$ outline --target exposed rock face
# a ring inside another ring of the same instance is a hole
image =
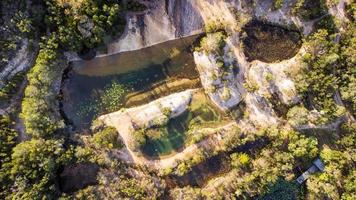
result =
[[[295,18],[291,16],[290,9],[290,5],[292,5],[296,1],[292,0],[285,0],[283,1],[283,5],[281,9],[274,10],[273,7],[274,1],[272,0],[256,0],[255,3],[254,16],[259,19],[265,19],[269,22],[275,24],[286,25],[290,25],[297,22]]]
[[[241,94],[237,86],[238,82],[235,80],[235,76],[231,67],[226,71],[223,72],[221,68],[217,63],[217,59],[212,55],[207,55],[204,53],[198,52],[194,52],[194,57],[198,70],[200,74],[200,78],[203,86],[206,92],[210,98],[217,106],[223,110],[227,110],[237,105],[241,100]]]
[[[148,10],[143,13],[137,14],[131,13],[126,16],[127,24],[126,29],[122,37],[118,41],[113,43],[108,46],[108,54],[110,54],[138,49],[181,37],[202,33],[203,21],[195,5],[195,1],[189,0],[158,0],[148,4]]]
[[[145,5],[149,8],[147,10],[139,13],[128,13],[126,17],[127,24],[123,35],[115,41],[107,45],[107,52],[98,54],[98,56],[103,56],[121,52],[135,50],[150,46],[167,41],[204,32],[203,31],[204,24],[217,23],[223,23],[226,29],[234,30],[239,23],[241,23],[241,19],[237,20],[235,15],[244,14],[243,20],[253,17],[261,20],[265,20],[271,23],[283,25],[296,25],[305,29],[305,33],[311,32],[312,23],[303,22],[298,18],[291,16],[290,11],[290,7],[292,0],[285,1],[283,8],[278,10],[271,10],[273,0],[257,0],[254,5],[251,0],[233,0],[229,1],[211,0],[158,0],[156,1],[145,1]],[[69,60],[79,60],[77,56],[68,54]]]
[[[14,57],[13,57],[3,69],[0,73],[0,88],[2,88],[6,82],[6,81],[10,79],[17,73],[21,71],[29,69],[33,64],[37,53],[36,49],[31,49],[29,41],[26,39],[22,41],[21,47]]]
[[[248,80],[258,85],[258,93],[262,95],[271,94],[277,94],[282,103],[289,105],[298,102],[297,93],[294,83],[286,74],[287,71],[297,67],[298,63],[299,55],[289,60],[287,60],[277,63],[265,63],[260,61],[256,61],[252,62],[247,75]]]
[[[127,17],[128,24],[124,34],[118,41],[109,45],[108,54],[138,49],[179,37],[191,35],[202,31],[203,24],[211,22],[222,22],[230,35],[227,39],[222,58],[225,65],[232,64],[232,68],[222,71],[219,66],[217,57],[213,55],[194,51],[194,59],[198,69],[202,85],[212,101],[223,110],[231,109],[243,100],[246,104],[246,117],[237,123],[233,122],[230,127],[248,127],[253,130],[257,125],[266,127],[279,124],[279,120],[269,99],[273,95],[281,102],[287,106],[297,102],[298,98],[294,84],[288,74],[294,67],[298,67],[299,55],[303,53],[302,49],[294,58],[275,63],[270,63],[254,60],[248,61],[244,53],[240,40],[241,34],[237,31],[241,25],[236,14],[243,13],[249,19],[253,18],[275,24],[286,26],[294,24],[303,28],[305,34],[311,33],[313,22],[304,22],[290,14],[290,1],[285,1],[282,8],[276,11],[271,10],[273,0],[258,0],[254,1],[242,0],[221,1],[217,0],[160,0],[149,3],[149,10],[143,13],[137,14],[130,13]],[[175,166],[179,160],[184,160],[186,155],[193,154],[201,148],[216,148],[216,141],[220,141],[223,135],[213,133],[209,139],[200,142],[199,146],[195,144],[187,147],[180,153],[165,159],[157,160],[150,160],[138,155],[129,148],[133,131],[140,128],[148,128],[156,124],[165,123],[168,119],[179,115],[188,108],[193,90],[178,93],[161,98],[148,104],[120,111],[99,117],[100,121],[104,122],[107,126],[113,126],[118,130],[126,146],[126,152],[121,152],[126,161],[130,160],[131,162],[152,166],[157,169]],[[258,87],[253,91],[246,91],[243,84],[247,82],[252,82]],[[168,108],[171,112],[168,116],[164,114],[163,110]],[[225,130],[226,136],[233,131],[229,129]],[[254,7],[251,2],[255,3]]]

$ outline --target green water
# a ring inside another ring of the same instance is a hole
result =
[[[93,120],[100,115],[116,111],[125,106],[132,96],[139,100],[140,105],[147,103],[161,97],[160,95],[168,95],[177,91],[164,84],[168,81],[193,80],[199,80],[199,74],[197,73],[192,51],[192,45],[199,36],[192,36],[167,42],[136,51],[126,52],[104,57],[96,58],[90,61],[82,61],[70,63],[72,68],[65,76],[62,86],[62,110],[68,119],[78,131],[85,132],[90,126]],[[193,95],[189,110],[168,122],[167,126],[150,130],[153,135],[161,135],[161,137],[149,137],[157,139],[147,139],[147,143],[142,147],[142,151],[145,155],[153,157],[166,156],[182,149],[189,140],[191,136],[188,134],[192,127],[206,127],[214,123],[219,122],[224,118],[221,113],[216,111],[214,107],[210,104],[205,94],[201,90]],[[153,93],[147,98],[141,101],[139,96],[134,95],[145,93]],[[195,85],[187,85],[178,89],[181,90],[200,87]],[[155,90],[157,85],[162,86],[159,90]],[[157,91],[161,92],[159,95]]]
[[[157,131],[164,131],[163,137],[156,139],[148,139],[146,143],[142,148],[142,150],[147,156],[154,157],[164,156],[180,150],[184,148],[184,144],[189,140],[187,133],[190,129],[199,127],[203,127],[207,126],[212,123],[220,122],[224,118],[221,113],[215,110],[213,106],[210,105],[206,102],[198,102],[202,104],[193,110],[189,110],[185,112],[181,115],[177,117],[170,120],[167,125],[164,129],[157,129]],[[201,99],[197,99],[196,101],[201,101]]]
[[[188,37],[166,42],[142,49],[138,50],[120,53],[113,55],[98,58],[88,61],[77,61],[70,64],[71,70],[64,76],[64,80],[62,86],[62,110],[70,122],[79,130],[84,130],[90,127],[92,121],[100,115],[112,112],[120,109],[125,102],[125,97],[121,101],[107,107],[100,102],[103,96],[111,96],[106,91],[115,91],[109,88],[112,85],[118,84],[125,88],[127,95],[137,92],[151,91],[153,85],[164,84],[166,79],[197,79],[199,76],[196,70],[192,50],[192,45],[199,36]],[[151,99],[146,99],[142,104],[160,97],[161,96],[153,94]]]

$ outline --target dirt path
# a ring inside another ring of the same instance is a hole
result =
[[[10,103],[4,108],[0,109],[0,115],[9,114],[14,110],[19,107],[20,101],[23,95],[25,89],[28,83],[27,79],[25,79],[21,84],[18,90],[14,96],[10,99]]]

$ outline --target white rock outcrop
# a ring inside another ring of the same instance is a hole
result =
[[[31,45],[28,40],[29,39],[24,39],[21,44],[21,48],[17,51],[15,55],[8,63],[3,69],[0,73],[0,88],[1,88],[5,85],[6,81],[11,79],[15,74],[21,71],[29,69],[33,64],[35,59],[35,54],[36,56],[37,52],[35,49],[31,50]]]
[[[135,129],[140,128],[148,128],[154,125],[159,125],[159,123],[165,123],[169,118],[173,118],[178,116],[184,112],[188,107],[190,103],[194,90],[187,90],[179,93],[175,93],[165,97],[156,100],[144,105],[127,109],[123,109],[119,111],[105,115],[99,117],[99,120],[103,121],[106,125],[115,127],[120,126],[122,121],[128,121],[122,118],[128,118],[132,125]],[[168,109],[168,115],[163,111]],[[117,131],[121,132],[120,127]]]
[[[298,100],[297,92],[293,80],[287,76],[286,72],[294,68],[298,67],[298,61],[300,57],[296,56],[292,58],[278,63],[266,63],[259,61],[253,61],[250,66],[249,71],[248,69],[247,79],[257,85],[259,89],[258,93],[262,95],[271,94],[277,94],[281,102],[287,105],[295,104]]]
[[[126,28],[120,39],[108,45],[108,54],[112,54],[125,51],[135,50],[149,46],[178,38],[197,34],[202,32],[203,22],[201,15],[195,4],[195,1],[191,0],[160,0],[147,3],[148,9],[141,13],[129,13],[126,18],[127,22]]]
[[[219,65],[218,66],[217,59],[211,54],[207,55],[207,54],[200,52],[194,52],[194,59],[198,69],[202,85],[212,101],[215,104],[222,110],[227,110],[237,105],[241,100],[241,94],[238,89],[237,84],[238,84],[234,77],[233,69],[229,68],[227,71],[223,71]]]

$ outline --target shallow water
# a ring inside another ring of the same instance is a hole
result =
[[[187,133],[192,127],[204,127],[221,122],[228,118],[224,114],[216,110],[213,105],[209,103],[205,95],[201,92],[194,95],[190,108],[190,109],[179,116],[170,120],[167,125],[164,129],[164,136],[157,139],[149,139],[143,147],[142,150],[145,155],[156,158],[160,157],[161,158],[165,156],[170,156],[174,153],[179,151],[184,148],[185,143],[189,140]]]
[[[111,111],[120,109],[120,105],[114,105],[109,108],[103,108],[97,105],[104,94],[104,90],[114,83],[121,85],[126,88],[125,96],[118,104],[125,105],[126,97],[134,98],[136,94],[147,92],[151,94],[146,98],[140,98],[142,100],[135,103],[134,105],[146,103],[160,97],[160,94],[156,92],[150,92],[153,88],[160,86],[164,88],[167,82],[180,80],[181,79],[193,80],[199,77],[195,67],[191,46],[200,35],[197,35],[166,42],[142,49],[128,52],[124,52],[108,56],[96,58],[89,61],[76,61],[70,64],[71,69],[64,77],[62,88],[62,110],[68,120],[78,129],[85,129],[89,127],[93,119],[99,115],[107,113]],[[199,87],[199,84],[192,85],[186,84],[181,86],[179,85],[173,90],[165,91],[164,95],[188,88]]]

